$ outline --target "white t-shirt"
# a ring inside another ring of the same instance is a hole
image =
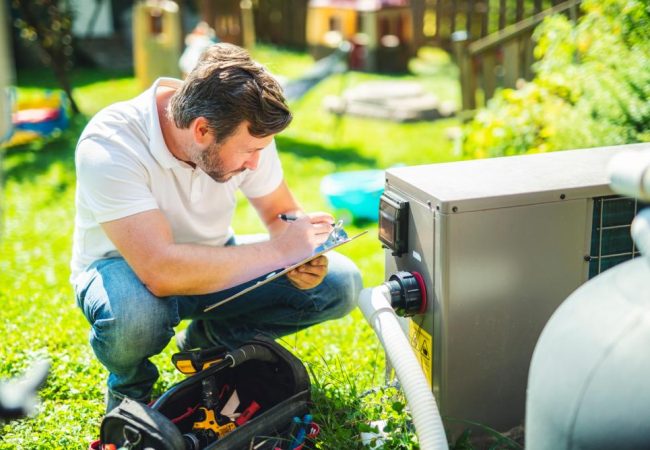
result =
[[[158,86],[179,87],[181,80],[161,78],[154,83],[151,88],[132,100],[113,104],[96,114],[85,128],[77,144],[76,155],[77,184],[75,225],[71,266],[71,282],[91,263],[108,255],[116,254],[116,248],[103,231],[100,224],[149,210],[160,209],[170,223],[175,242],[217,246],[223,245],[233,233],[230,225],[236,204],[235,194],[238,188],[249,198],[261,197],[275,191],[284,177],[274,142],[262,151],[258,166],[255,171],[246,170],[224,183],[216,182],[203,172],[175,158],[165,145],[158,118],[155,93]]]

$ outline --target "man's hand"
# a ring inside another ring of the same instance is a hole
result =
[[[322,281],[327,273],[328,267],[328,260],[326,256],[322,255],[304,264],[291,271],[286,274],[287,277],[293,285],[302,290],[310,289],[319,285]]]
[[[333,228],[332,224],[334,219],[330,214],[322,212],[315,212],[300,216],[296,220],[289,223],[283,223],[284,227],[281,233],[271,237],[270,244],[275,248],[275,253],[279,258],[283,258],[285,267],[296,263],[311,256],[316,248],[325,242]]]

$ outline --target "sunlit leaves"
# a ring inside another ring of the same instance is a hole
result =
[[[465,129],[464,150],[465,157],[481,157],[630,143],[649,140],[650,123],[650,47],[650,10],[644,1],[604,0],[590,0],[583,3],[583,14],[576,26],[563,15],[551,16],[535,32],[536,78],[530,83],[521,83],[519,90],[507,89],[499,92]]]

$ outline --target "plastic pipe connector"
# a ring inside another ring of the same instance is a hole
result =
[[[426,288],[422,276],[416,272],[399,271],[389,277],[389,280],[384,283],[390,293],[390,302],[397,315],[404,317],[409,317],[418,314],[423,314],[426,310]]]

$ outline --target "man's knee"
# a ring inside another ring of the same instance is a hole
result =
[[[90,340],[97,357],[112,370],[117,370],[121,367],[125,368],[137,363],[143,359],[161,352],[174,334],[173,327],[180,323],[176,300],[156,297],[133,275],[124,270],[124,267],[112,267],[119,270],[102,270],[86,291],[84,302],[84,311],[92,327]]]
[[[332,318],[343,317],[356,307],[358,296],[362,288],[362,281],[361,274],[357,266],[348,258],[336,252],[330,252],[328,255],[329,263],[328,274],[323,282],[323,287],[326,291],[324,298],[325,303],[324,308],[329,309],[332,314]]]

